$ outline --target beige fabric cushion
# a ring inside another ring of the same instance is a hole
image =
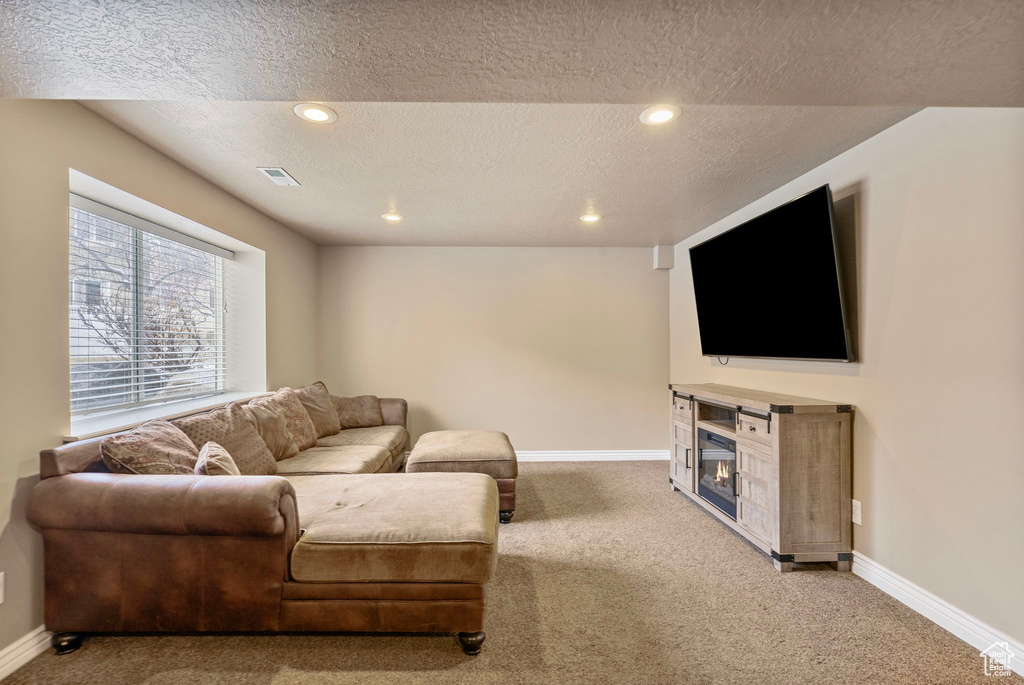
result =
[[[215,442],[207,442],[200,450],[194,471],[195,475],[207,475],[211,476],[222,475],[242,475],[230,454],[220,445]]]
[[[382,426],[373,427],[345,429],[334,435],[322,438],[316,442],[318,447],[329,447],[355,445],[372,445],[387,448],[392,454],[393,458],[398,457],[397,452],[406,448],[408,441],[408,433],[403,426]]]
[[[283,473],[282,477],[289,481],[295,490],[300,529],[304,530],[322,515],[336,506],[339,501],[337,495],[345,480],[354,476],[346,474],[293,474]],[[364,474],[378,476],[383,474]]]
[[[387,449],[377,446],[346,446],[342,447],[315,447],[305,450],[295,457],[278,463],[278,474],[312,474],[316,473],[337,474],[350,474],[375,473],[385,470],[390,461],[390,454]]]
[[[212,411],[176,419],[172,423],[177,426],[197,445],[204,445],[208,442],[215,442],[224,447],[233,459],[242,475],[271,475],[276,473],[276,462],[272,454],[258,432],[251,415],[240,404],[233,402],[226,406]]]
[[[517,462],[514,450],[506,434],[496,431],[460,431],[438,431],[426,433],[419,438],[407,460],[406,471],[410,473],[430,471],[441,472],[471,472],[484,473],[496,478],[517,478]]]
[[[336,434],[341,428],[339,418],[328,390],[323,382],[318,382],[313,384],[294,389],[294,390],[310,417],[317,431],[317,437],[323,437]]]
[[[199,452],[187,435],[171,423],[164,420],[151,420],[128,432],[110,436],[101,441],[100,448],[101,458],[109,470],[114,473],[162,475],[167,474],[192,474]]]
[[[330,395],[339,419],[340,429],[368,427],[383,426],[383,419],[380,408],[379,398],[372,395],[367,395],[348,398]]]
[[[289,429],[300,451],[313,446],[317,439],[316,429],[312,421],[299,398],[291,388],[283,388],[272,395],[255,398],[248,404],[275,404],[280,407],[285,417]]]
[[[481,474],[445,474],[425,473],[288,477],[296,490],[301,524],[306,530],[292,550],[291,571],[296,582],[450,582],[483,583],[490,579],[497,561],[498,519],[498,489],[493,479]],[[317,510],[315,518],[302,520],[304,507]]]
[[[294,436],[289,429],[283,408],[280,404],[272,402],[264,403],[250,403],[244,407],[251,417],[261,437],[274,457],[278,461],[296,456],[299,452],[299,448]]]

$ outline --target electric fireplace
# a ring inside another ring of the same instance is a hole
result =
[[[736,445],[735,441],[703,429],[698,429],[697,462],[698,471],[697,476],[698,494],[704,499],[731,518],[736,520]]]

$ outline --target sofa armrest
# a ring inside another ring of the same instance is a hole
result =
[[[106,436],[100,436],[94,438],[75,441],[53,448],[42,450],[40,454],[40,479],[47,479],[72,473],[85,472],[109,472],[101,458],[100,445]]]
[[[399,398],[379,398],[380,408],[384,425],[398,425],[407,428],[407,420],[408,404],[406,400]]]
[[[294,489],[286,479],[276,476],[129,475],[106,473],[76,473],[43,480],[34,487],[29,500],[27,514],[30,522],[41,529],[54,529],[147,534],[264,537],[284,536],[293,539],[299,537],[298,516]]]

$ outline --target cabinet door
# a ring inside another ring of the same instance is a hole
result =
[[[770,513],[764,508],[754,503],[742,494],[737,496],[737,523],[750,533],[774,549],[776,545],[772,531],[773,526]]]
[[[737,516],[737,523],[749,532],[777,550],[775,528],[778,507],[777,480],[777,469],[773,451],[758,443],[749,442],[745,439],[737,439],[737,493],[738,497]]]
[[[694,463],[693,440],[693,430],[691,424],[673,421],[673,435],[671,459],[674,464],[673,469],[673,477],[678,487],[693,492],[693,471]]]

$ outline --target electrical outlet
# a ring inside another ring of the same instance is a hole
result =
[[[861,502],[857,500],[852,500],[852,522],[857,525],[862,525],[862,509]]]

